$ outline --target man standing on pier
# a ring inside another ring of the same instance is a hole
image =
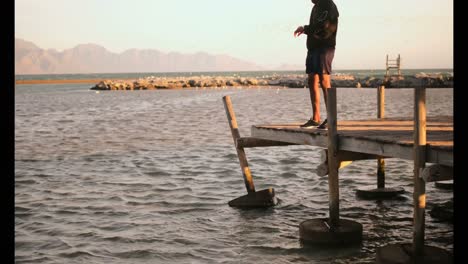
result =
[[[339,13],[337,8],[332,0],[311,0],[314,5],[311,13],[309,25],[300,26],[295,30],[294,35],[296,37],[304,33],[307,37],[306,75],[308,73],[308,82],[312,107],[312,117],[304,124],[299,127],[306,128],[315,127],[323,129],[327,127],[327,118],[320,124],[320,96],[319,83],[322,88],[326,107],[327,105],[328,88],[331,88],[331,79],[330,75],[332,71],[332,63],[334,56]]]

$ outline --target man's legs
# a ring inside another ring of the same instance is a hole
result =
[[[320,97],[319,84],[320,78],[318,74],[312,73],[313,74],[308,74],[308,79],[309,89],[312,107],[312,117],[311,119],[317,122],[320,122]]]
[[[331,88],[331,79],[330,74],[325,74],[325,73],[320,77],[322,77],[320,81],[320,82],[322,89],[324,97],[326,108],[328,108],[328,101],[327,103],[328,95],[328,89]]]
[[[316,121],[320,121],[320,96],[319,85],[321,86],[324,97],[326,108],[327,106],[328,88],[331,88],[331,79],[330,74],[325,74],[325,73],[321,75],[317,74],[308,74],[308,81],[311,101],[312,103],[312,119]]]
[[[328,89],[331,88],[331,81],[330,74],[325,74],[325,73],[321,75],[320,82],[322,89],[324,97],[326,108],[327,110],[328,108]],[[322,129],[326,129],[327,127],[327,119],[326,119],[316,128]]]
[[[331,70],[331,64],[333,59],[334,53],[334,48],[329,48],[325,49],[314,49],[308,50],[306,61],[306,72],[308,75],[308,79],[309,89],[312,107],[312,118],[300,127],[308,127],[320,125],[320,128],[326,125],[326,120],[321,124],[319,124],[320,120],[320,94],[319,85],[321,86],[324,95],[325,105],[327,106],[328,93],[327,89],[331,87],[331,80],[330,76]]]

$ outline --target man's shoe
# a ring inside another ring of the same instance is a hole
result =
[[[310,119],[304,124],[299,126],[302,128],[308,128],[317,127],[320,123],[320,121],[315,121],[311,119]]]
[[[328,128],[327,119],[325,119],[318,127],[317,125],[317,129],[326,129]]]

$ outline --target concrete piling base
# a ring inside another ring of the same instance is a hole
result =
[[[429,215],[433,218],[438,221],[443,222],[453,223],[454,211],[453,198],[452,200],[445,202],[437,204],[434,204],[430,207],[432,207],[429,211]]]
[[[320,219],[313,219],[302,222],[299,227],[299,233],[301,242],[305,244],[318,245],[347,245],[361,243],[362,241],[362,235],[363,229],[361,224],[350,220],[342,219],[339,220],[339,225],[335,227],[329,226],[327,218],[322,218]]]
[[[376,264],[424,264],[450,264],[454,263],[453,257],[454,256],[447,251],[443,249],[431,246],[425,246],[424,250],[422,255],[418,257],[414,257],[412,253],[412,244],[390,244],[383,247],[377,249],[376,256]]]
[[[243,208],[261,208],[270,207],[276,205],[278,202],[273,188],[269,188],[264,190],[258,191],[239,197],[228,202],[228,205],[232,207]]]
[[[379,188],[367,190],[368,189],[360,189],[356,190],[356,194],[359,198],[366,199],[381,199],[379,200],[386,199],[390,199],[395,198],[399,195],[404,193],[405,192],[403,188],[399,187],[394,187],[396,188]]]
[[[435,187],[439,189],[449,190],[453,190],[453,181],[437,181],[439,182],[435,182]]]

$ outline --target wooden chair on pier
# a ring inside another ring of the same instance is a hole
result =
[[[401,58],[399,53],[396,59],[389,59],[389,55],[387,53],[386,58],[386,70],[383,82],[384,87],[385,86],[390,87],[393,80],[397,79],[396,86],[398,86],[398,81],[402,79],[401,70]],[[395,88],[395,85],[391,85],[394,86]]]
[[[385,77],[389,77],[394,76],[400,77],[401,75],[401,58],[399,53],[397,58],[393,60],[389,59],[389,57],[387,53],[386,60],[386,72]]]

